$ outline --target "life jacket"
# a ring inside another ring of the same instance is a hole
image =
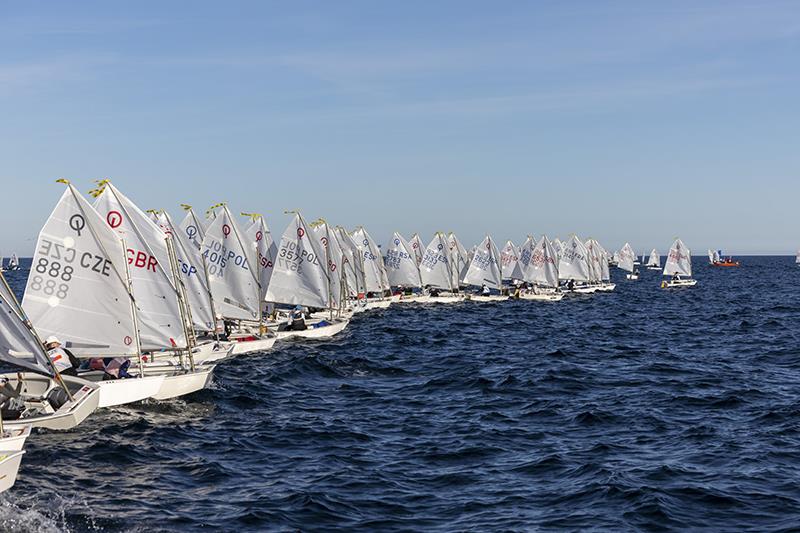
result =
[[[69,357],[65,351],[61,348],[54,348],[47,352],[56,369],[59,373],[74,367]]]

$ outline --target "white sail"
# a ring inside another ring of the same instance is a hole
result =
[[[198,250],[202,250],[202,245],[205,235],[205,225],[199,220],[191,207],[187,206],[187,213],[179,226],[179,228],[184,234],[195,246]]]
[[[253,247],[253,252],[254,262],[260,289],[260,298],[264,300],[269,283],[273,270],[277,252],[277,247],[272,238],[271,233],[262,216],[258,215],[254,215],[251,223],[244,231],[246,243]]]
[[[195,247],[194,243],[183,230],[176,228],[169,214],[163,211],[154,215],[156,224],[165,232],[172,236],[178,265],[178,270],[183,280],[191,314],[192,324],[195,329],[202,331],[213,331],[215,322],[211,295],[204,259],[199,250]]]
[[[335,230],[330,229],[324,219],[312,224],[312,230],[318,241],[322,256],[323,261],[327,264],[328,277],[330,281],[330,297],[329,308],[338,308],[342,302],[343,296],[343,281],[342,276],[344,260],[344,253],[339,243]]]
[[[713,250],[709,249],[708,248],[708,253],[709,263],[712,264],[715,262],[715,253]]]
[[[618,253],[618,262],[617,266],[621,269],[630,272],[634,272],[634,262],[636,258],[635,252],[629,243],[626,242],[622,249]]]
[[[692,277],[691,255],[690,251],[683,243],[680,239],[676,239],[669,251],[663,272],[663,276],[671,276],[676,274],[689,277]]]
[[[796,259],[796,263],[799,264],[800,264],[800,248],[797,252]]]
[[[564,250],[564,245],[560,239],[556,237],[552,242],[552,245],[554,249],[559,260],[560,261],[562,254]]]
[[[480,286],[484,284],[491,288],[500,289],[502,282],[501,258],[496,246],[488,234],[477,248],[463,281],[465,284]]]
[[[12,253],[11,257],[9,261],[9,268],[13,270],[19,268],[19,261],[18,257],[16,253]]]
[[[507,280],[518,279],[522,279],[522,272],[518,263],[519,259],[519,251],[511,240],[508,240],[503,248],[500,252],[500,257],[502,265],[502,278]]]
[[[719,262],[721,261],[721,251],[718,250],[714,252],[714,261]]]
[[[69,184],[40,233],[23,300],[23,308],[40,335],[44,337],[55,335],[75,354],[85,356],[136,355],[138,351],[132,301],[128,288],[125,262],[128,255],[118,234],[113,231],[77,190]]]
[[[262,308],[257,274],[253,267],[255,263],[255,250],[226,206],[221,206],[212,222],[206,229],[202,247],[202,254],[205,259],[212,293],[218,318],[238,320],[260,321]]]
[[[45,374],[52,375],[51,366],[45,353],[37,338],[26,324],[23,312],[19,307],[15,296],[0,272],[0,362]]]
[[[330,304],[329,281],[325,259],[325,251],[320,249],[319,242],[313,234],[309,234],[309,227],[299,213],[295,213],[293,218],[282,235],[272,276],[267,291],[266,300],[272,302],[322,308],[328,308]]]
[[[418,234],[416,233],[409,239],[409,243],[414,254],[418,265],[419,266],[422,260],[424,253],[425,247]]]
[[[598,282],[602,280],[601,261],[601,256],[599,247],[594,239],[589,239],[584,244],[587,251],[587,257],[589,265],[589,281],[594,282]]]
[[[384,262],[390,286],[421,287],[422,285],[419,269],[415,256],[409,244],[398,232],[395,231],[386,248],[386,254]]]
[[[521,279],[526,282],[532,282],[528,278],[528,274],[531,268],[531,264],[536,243],[530,234],[526,239],[526,240],[520,248],[519,253],[519,261],[518,261],[521,272]]]
[[[452,281],[453,287],[457,287],[461,283],[469,268],[471,260],[466,250],[453,231],[448,236],[448,245],[450,253],[450,260]]]
[[[591,280],[590,266],[587,249],[577,236],[573,235],[567,242],[562,244],[562,251],[560,255],[559,266],[559,279],[566,280],[582,281],[587,282]]]
[[[647,262],[646,266],[651,267],[660,267],[661,262],[660,261],[660,256],[656,250],[657,249],[653,249],[651,252]]]
[[[386,277],[383,261],[379,248],[375,242],[363,227],[360,227],[352,233],[353,240],[361,253],[364,269],[366,289],[369,292],[382,293],[383,290],[388,288],[389,283]]]
[[[559,278],[559,257],[554,245],[549,240],[544,234],[534,246],[533,253],[529,267],[524,274],[527,282],[548,287],[557,287]]]
[[[348,232],[343,227],[337,227],[336,229],[338,240],[343,252],[343,260],[344,274],[349,296],[356,297],[360,294],[365,294],[366,292],[363,269],[363,265],[360,252]]]
[[[171,348],[184,348],[188,346],[183,314],[173,271],[167,234],[152,221],[150,217],[110,183],[101,184],[101,190],[94,203],[94,208],[121,237],[127,246],[128,266],[132,289],[137,305],[137,315],[143,351]]]
[[[437,232],[425,250],[422,261],[420,265],[420,272],[423,285],[445,290],[454,290],[448,256],[449,254],[444,234]]]

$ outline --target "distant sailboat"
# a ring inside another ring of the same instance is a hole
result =
[[[730,256],[724,257],[721,250],[713,250],[709,249],[709,262],[711,266],[724,267],[736,267],[740,266],[740,261],[734,261]]]
[[[429,301],[433,303],[452,303],[464,300],[464,296],[458,293],[458,287],[453,285],[453,279],[446,237],[443,233],[437,232],[425,250],[420,266],[420,272],[423,285],[429,292]]]
[[[464,279],[464,283],[468,285],[472,285],[500,291],[502,283],[501,256],[491,238],[488,234],[477,248]],[[491,294],[486,293],[470,295],[471,300],[484,302],[505,300],[509,299],[507,295]]]
[[[9,261],[8,266],[8,270],[11,271],[19,270],[20,266],[19,264],[19,260],[16,254],[17,253],[12,253],[12,255]]]
[[[633,280],[639,280],[639,273],[635,266],[635,261],[636,255],[630,244],[626,242],[622,249],[617,253],[618,257],[618,268],[627,271],[626,279]]]
[[[670,280],[662,281],[661,288],[675,288],[692,286],[696,285],[697,280],[692,279],[691,251],[684,245],[680,239],[676,239],[669,251],[663,272],[663,276],[671,276]]]
[[[652,270],[661,270],[660,256],[655,248],[651,252],[649,257],[645,265],[647,269]]]

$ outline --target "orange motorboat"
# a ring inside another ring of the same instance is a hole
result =
[[[726,259],[728,260],[720,261],[716,261],[710,264],[713,266],[724,267],[736,267],[740,266],[740,262],[738,261],[734,261],[730,259]]]

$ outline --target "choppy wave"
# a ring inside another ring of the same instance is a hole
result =
[[[790,258],[745,258],[742,268],[716,270],[697,264],[698,287],[681,291],[660,290],[658,272],[644,271],[640,282],[619,281],[617,292],[555,303],[519,302],[441,306],[401,305],[356,317],[343,335],[329,342],[288,342],[269,353],[236,358],[218,366],[214,387],[182,400],[144,403],[100,412],[70,432],[38,431],[29,441],[17,485],[0,500],[0,529],[10,531],[194,531],[201,528],[244,531],[279,530],[669,530],[794,531],[800,522],[800,294],[796,281],[800,271]],[[10,273],[19,289],[21,274]]]

